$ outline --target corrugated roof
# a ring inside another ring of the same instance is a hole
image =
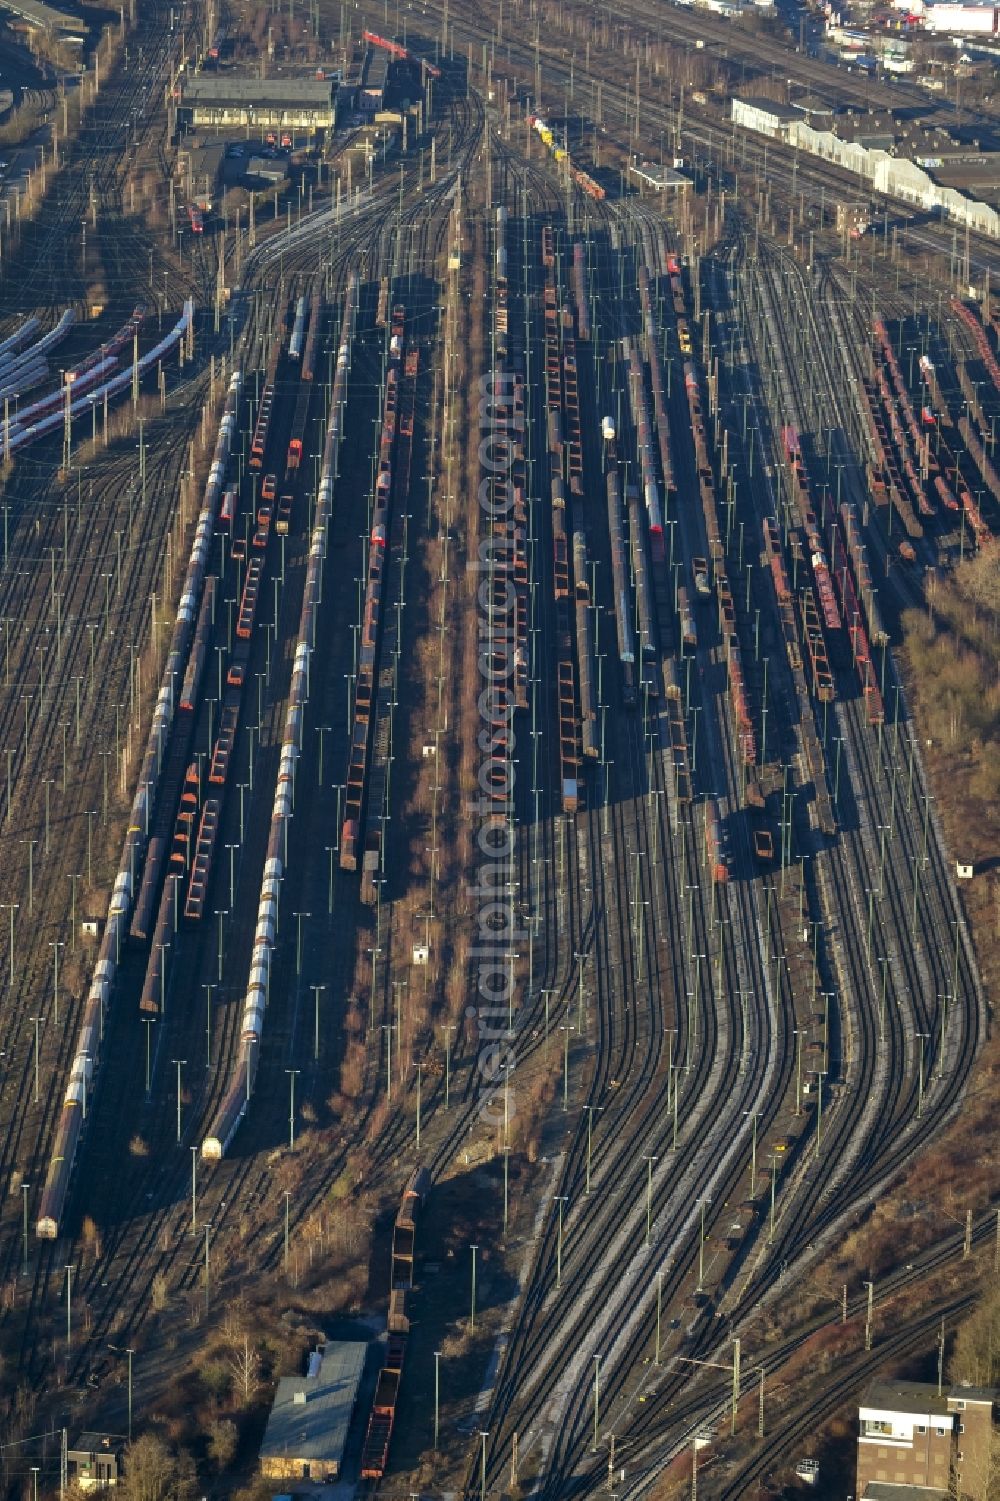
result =
[[[16,15],[46,30],[64,31],[79,35],[85,35],[89,25],[80,17],[61,11],[38,0],[6,0],[4,8]]]
[[[370,48],[366,61],[364,77],[364,86],[370,88],[383,88],[387,78],[389,59],[388,55],[384,50],[377,48]]]
[[[367,1344],[336,1342],[325,1345],[319,1372],[316,1376],[283,1377],[279,1382],[261,1449],[261,1457],[314,1459],[340,1463],[367,1354]]]
[[[835,113],[833,106],[824,98],[814,95],[807,95],[795,100],[790,101],[791,107],[804,113],[831,115]]]
[[[283,181],[288,174],[287,166],[284,158],[267,158],[260,156],[254,156],[249,159],[246,168],[246,175],[250,177],[257,177],[263,180],[277,183]]]
[[[769,113],[779,120],[792,121],[799,121],[801,117],[801,111],[786,104],[761,97],[740,95],[733,97],[733,102],[737,102],[745,106]]]
[[[68,1447],[72,1449],[91,1452],[115,1452],[124,1448],[127,1441],[123,1435],[117,1435],[88,1430],[79,1434],[75,1442]]]
[[[329,108],[332,98],[332,87],[329,81],[310,79],[266,79],[201,74],[184,78],[182,85],[182,101],[207,105],[241,104],[248,102],[270,107],[287,103],[291,105],[311,105],[317,108]]]
[[[691,186],[691,180],[672,168],[647,162],[632,163],[630,171],[635,175],[649,182],[659,188],[683,188]]]

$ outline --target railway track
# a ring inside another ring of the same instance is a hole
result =
[[[113,612],[108,607],[111,586],[102,578],[101,565],[116,554],[116,521],[124,519],[116,504],[134,475],[132,460],[114,462],[88,499],[93,513],[102,516],[100,531],[87,527],[83,548],[63,560],[70,574],[62,623],[67,637],[41,688],[37,665],[27,646],[18,665],[11,664],[10,685],[2,711],[11,752],[8,758],[13,796],[7,826],[33,840],[37,855],[30,874],[22,857],[8,865],[7,893],[31,922],[32,931],[26,940],[20,919],[14,928],[18,957],[14,1006],[6,1016],[7,1058],[17,1063],[19,1087],[8,1096],[0,1159],[8,1176],[17,1172],[36,1185],[58,1102],[60,1070],[65,1067],[77,1009],[71,993],[62,992],[58,1029],[51,1011],[49,1036],[43,1033],[38,1065],[45,1075],[45,1088],[36,1110],[31,1083],[35,1062],[28,1013],[50,986],[46,976],[54,969],[50,944],[59,943],[67,961],[80,940],[68,924],[69,883],[55,882],[45,847],[46,805],[63,868],[87,873],[95,837],[94,820],[86,814],[92,786],[101,786],[100,757],[105,754],[112,795],[119,776],[115,758],[116,720],[123,742],[132,712],[133,661],[113,651],[113,633],[129,634],[136,601],[143,612],[162,554],[134,541],[124,550]],[[63,736],[72,746],[78,703],[80,720],[89,720],[91,732],[73,757],[76,776],[64,786],[59,753]],[[154,498],[160,484],[178,485],[181,456],[167,453],[149,469],[149,494]],[[36,704],[25,735],[20,725],[26,689]],[[34,635],[51,632],[52,624],[19,612]],[[133,503],[137,522],[147,528],[154,516],[138,500]],[[61,519],[56,511],[50,518],[50,535],[59,536]],[[96,831],[98,873],[104,863],[99,824]],[[10,1242],[8,1267],[16,1263],[16,1242]],[[5,934],[4,955],[10,964],[9,931]],[[102,641],[100,653],[95,650],[94,637]],[[86,888],[76,888],[82,904]]]
[[[795,1217],[795,1223],[790,1222],[788,1240],[788,1244],[794,1244],[794,1233],[798,1228],[801,1234],[801,1226],[806,1217],[806,1210],[801,1210]],[[908,1105],[912,1111],[913,1095],[913,1087],[911,1082],[907,1094],[900,1104],[900,1108],[904,1115]],[[589,1383],[585,1377],[582,1383],[581,1402],[577,1405],[582,1405],[582,1393],[588,1389]],[[821,1197],[825,1188],[821,1184],[814,1197]],[[868,1045],[872,1042],[870,1033],[866,1039]],[[552,1325],[551,1321],[547,1327],[551,1336]],[[855,734],[859,733],[859,726],[854,726]],[[833,1219],[832,1210],[826,1218]],[[910,1059],[910,1070],[912,1074],[912,1055]],[[494,1460],[494,1465],[499,1464],[500,1460]],[[896,1039],[897,1045],[900,1040],[898,1034]],[[870,1053],[870,1045],[865,1050]],[[834,1121],[838,1119],[835,1112]],[[823,1229],[822,1222],[818,1228]],[[864,732],[867,736],[867,726]],[[831,1130],[836,1128],[831,1126]],[[783,1248],[787,1250],[787,1245]]]
[[[802,1425],[808,1419],[812,1432],[858,1390],[871,1375],[898,1354],[927,1348],[940,1327],[940,1313],[902,1321],[888,1333],[876,1332],[871,1352],[863,1349],[863,1327],[868,1297],[864,1291],[848,1299],[847,1327],[858,1332],[859,1351],[841,1357],[849,1369],[843,1383],[779,1408],[777,1419],[773,1401],[766,1404],[766,1443],[754,1442],[748,1455],[737,1450],[720,1434],[731,1413],[732,1379],[704,1367],[684,1378],[685,1392],[677,1397],[673,1381],[681,1374],[665,1359],[660,1379],[665,1390],[647,1389],[643,1420],[653,1441],[623,1444],[629,1492],[640,1498],[650,1493],[661,1478],[664,1467],[689,1450],[695,1436],[709,1430],[719,1433],[721,1468],[699,1476],[699,1488],[704,1485],[711,1494],[740,1495],[752,1478],[789,1459],[806,1430]],[[743,1371],[763,1372],[769,1385],[813,1333],[842,1324],[842,1312],[837,1310],[832,1318],[825,1312],[807,1319],[789,1336],[744,1354]],[[891,1285],[879,1288],[880,1305],[962,1255],[963,1237],[951,1236],[891,1279]],[[960,1319],[974,1301],[974,1293],[959,1293],[944,1313],[949,1324]],[[607,1473],[607,1461],[602,1453],[590,1462],[582,1484],[599,1486]],[[993,1213],[976,1224],[973,1243],[987,1245],[996,1228]],[[756,1401],[757,1393],[749,1384],[742,1392],[744,1407]],[[719,1362],[725,1367],[727,1351],[718,1351]]]
[[[627,873],[635,850],[659,844],[670,851],[669,831],[664,838],[665,820],[657,830],[655,821],[645,810],[645,792],[665,793],[661,771],[658,779],[661,785],[649,788],[649,782],[656,779],[656,757],[651,768],[646,766],[645,733],[636,721],[632,723],[630,733],[614,758],[616,767],[624,762],[628,769],[628,776],[623,787],[619,771],[615,773],[615,798],[606,800],[602,809],[588,807],[588,816],[592,821],[591,849],[602,849],[601,865],[607,862],[608,832],[601,824],[608,819],[608,802],[614,810],[616,826],[622,826],[620,808],[632,802],[632,813],[629,820],[635,833],[627,828],[614,841],[618,873],[616,878],[613,870],[601,880],[598,863],[592,859],[591,883],[588,890],[601,905],[601,925],[620,941],[624,937],[623,959],[626,984],[641,968],[640,947],[634,925],[627,920],[628,901],[622,899],[621,888],[629,884]],[[512,1377],[502,1377],[490,1397],[497,1412],[504,1411],[505,1392],[504,1381],[512,1379],[514,1371],[521,1373],[520,1385],[523,1393],[526,1354],[537,1353],[540,1347],[554,1348],[553,1331],[558,1325],[558,1312],[553,1306],[553,1280],[560,1277],[556,1267],[560,1261],[565,1268],[569,1289],[565,1296],[567,1308],[573,1308],[572,1287],[579,1289],[589,1280],[592,1289],[596,1262],[595,1243],[599,1241],[601,1226],[592,1224],[593,1214],[599,1215],[600,1198],[588,1222],[576,1233],[571,1212],[561,1256],[557,1237],[552,1234],[556,1216],[548,1217],[545,1229],[545,1244],[536,1254],[531,1271],[532,1281],[525,1295],[523,1306],[528,1312],[519,1319],[508,1341],[503,1368],[511,1371]],[[667,1142],[670,1136],[669,1119],[655,1122],[648,1119],[653,1113],[648,1098],[640,1122],[633,1124],[637,1112],[631,1093],[624,1093],[620,1079],[617,1099],[622,1103],[621,1121],[633,1118],[627,1141],[615,1140],[615,1117],[613,1112],[601,1123],[597,1150],[592,1159],[595,1182],[606,1174],[621,1177],[621,1166],[634,1152],[636,1142],[647,1134],[651,1148],[658,1143],[658,1134]],[[587,1108],[602,1109],[595,1102],[603,1097],[598,1092],[603,1085],[601,1057],[615,1058],[615,1043],[622,1026],[614,1012],[625,1001],[625,1035],[628,1039],[630,1003],[623,997],[616,997],[614,984],[601,979],[605,966],[597,965],[598,1000],[603,1000],[602,990],[606,992],[611,1008],[597,1056],[597,1078],[593,1081]],[[579,1190],[581,1177],[586,1178],[585,1154],[588,1132],[581,1118],[563,1164],[558,1198],[570,1198],[566,1190]],[[709,998],[698,1020],[699,1030],[705,1034],[690,1093],[694,1097],[710,1076],[710,1059],[715,1050],[715,1015]],[[650,903],[652,909],[649,936],[643,926],[644,946],[652,967],[654,954],[666,945],[656,931],[661,925],[656,898],[658,893],[654,881]],[[698,872],[697,841],[693,835],[686,841],[685,874],[695,887]],[[684,909],[683,898],[666,903],[667,911],[673,914],[672,946],[675,965],[679,947],[677,914]],[[538,1412],[552,1393],[553,1380],[542,1375],[540,1395],[529,1406],[527,1417]],[[649,1093],[653,1075],[645,1073],[642,1064],[634,1088],[639,1099]],[[509,1417],[509,1426],[517,1428],[522,1441],[526,1443],[523,1412]],[[662,1184],[656,1187],[655,1219],[663,1217]],[[506,1461],[497,1454],[504,1445],[499,1441],[492,1445],[494,1469]],[[612,892],[625,912],[625,921],[613,917]],[[634,1059],[636,1045],[626,1042],[622,1061]],[[639,1204],[633,1207],[633,1218],[641,1220],[641,1184],[637,1184]],[[610,1141],[605,1145],[601,1140],[605,1125],[611,1123]],[[567,865],[570,870],[579,867],[571,849]],[[662,1048],[663,1021],[656,1019],[661,1037],[656,1049]],[[529,1321],[538,1324],[538,1334],[529,1335]],[[679,1044],[684,1042],[684,1021],[678,1018],[680,1026]],[[727,1054],[722,1054],[722,1070],[716,1055],[716,1068],[723,1072]],[[659,990],[660,975],[656,974],[653,983],[654,991]],[[694,930],[697,937],[703,940],[706,930]],[[729,978],[737,981],[734,989],[740,988],[735,971]],[[730,1036],[726,1044],[731,1048],[736,1045]],[[727,954],[727,963],[732,964],[732,950]],[[626,1085],[631,1090],[632,1082],[626,1074]],[[659,807],[659,797],[649,799]],[[654,1050],[647,1044],[647,1055]],[[616,1205],[614,1215],[621,1218]],[[611,962],[606,967],[613,974]],[[558,1463],[552,1473],[559,1473]],[[597,805],[602,801],[598,792]]]
[[[778,1233],[761,1270],[725,1309],[735,1331],[768,1301],[776,1285],[805,1258],[806,1264],[832,1230],[844,1221],[845,1201],[865,1202],[899,1167],[917,1143],[938,1129],[953,1111],[965,1085],[978,1038],[979,1010],[974,972],[969,974],[971,1006],[948,1046],[954,1046],[956,1067],[945,1090],[935,1099],[936,1118],[931,1126],[929,1104],[919,1124],[915,1119],[917,1087],[913,1079],[913,1049],[906,1046],[902,1025],[890,1017],[888,1045],[898,1058],[901,1079],[890,1086],[883,1114],[887,1124],[856,1155],[857,1195],[836,1191],[835,1171],[811,1170],[802,1196],[793,1199],[778,1221]],[[852,768],[853,778],[868,797],[889,796],[878,769],[872,767],[871,730],[856,720],[846,726],[859,748],[859,766]],[[626,1430],[638,1456],[655,1452],[662,1455],[666,1430],[647,1409]],[[870,1008],[861,1033],[852,1037],[862,1071],[855,1098],[864,1099],[864,1079],[872,1074],[871,1056],[885,1046]],[[825,1159],[832,1165],[847,1147],[861,1110],[858,1105],[841,1117],[838,1109],[828,1118]],[[934,852],[945,884],[930,897],[928,917],[933,931],[953,897],[948,885],[941,849]],[[933,1025],[925,974],[914,998],[917,1009],[913,1025]],[[704,1337],[693,1350],[701,1358],[725,1359],[713,1341]],[[657,1394],[661,1403],[679,1390],[685,1378],[678,1376]],[[854,944],[846,934],[846,948],[861,950],[866,942],[856,930]],[[842,923],[852,904],[841,895],[837,913]],[[884,738],[880,748],[888,761],[889,736]],[[676,1447],[666,1450],[666,1458],[677,1452]],[[940,983],[940,970],[931,984]]]
[[[142,1230],[123,1239],[116,1229],[106,1236],[104,1254],[80,1293],[95,1300],[94,1334],[76,1361],[75,1372],[80,1375],[103,1333],[120,1323],[139,1328],[156,1277],[166,1275],[187,1259],[177,1283],[181,1291],[194,1285],[199,1257],[184,1251],[180,1237],[168,1250],[157,1251],[172,1221],[183,1220],[183,1211],[176,1213],[177,1201],[183,1199],[184,1166],[178,1164],[176,1171],[151,1170],[145,1177],[155,1185],[146,1194],[164,1207],[152,1213]],[[265,1168],[251,1176],[248,1167],[216,1175],[200,1206],[200,1214],[214,1217],[220,1253],[227,1233],[225,1208],[238,1205],[244,1210],[265,1198],[271,1175]],[[444,245],[445,228],[440,222],[455,176],[424,194],[424,213],[417,242],[404,247],[397,225],[392,253],[394,265],[407,264],[411,276],[415,260],[432,264]],[[319,218],[297,235],[292,254],[282,248],[256,258],[265,274],[272,274],[276,258],[284,276],[326,275],[328,284],[333,262],[322,263],[324,225]],[[390,224],[393,204],[389,193],[385,203],[341,233],[339,266],[344,269],[372,234]],[[475,143],[477,112],[475,105],[454,111],[455,141],[466,140],[469,151]],[[168,1099],[161,1101],[149,1134],[151,1147],[165,1148],[172,1110]],[[331,1164],[301,1198],[295,1215],[302,1220],[330,1181]],[[217,1042],[221,1050],[214,1072],[222,1078],[233,1045],[234,1029],[223,1024]],[[97,1291],[111,1265],[121,1268],[116,1287],[123,1297],[114,1306]],[[260,1105],[265,1116],[273,1103],[266,1090]],[[256,772],[266,779],[268,762],[262,757]],[[239,933],[227,935],[227,944],[238,950]],[[272,721],[277,718],[280,693],[271,711]]]
[[[620,150],[636,149],[633,139],[636,114],[634,70],[604,38],[591,38],[584,68],[559,40],[537,39],[523,39],[509,29],[498,41],[493,15],[482,14],[478,24],[468,10],[459,20],[444,7],[431,4],[427,12],[443,26],[446,18],[452,49],[459,45],[475,57],[485,41],[494,59],[494,75],[508,73],[522,80],[535,77],[536,56],[544,61],[545,96],[575,104],[578,91],[590,119],[601,124],[615,122]],[[682,109],[658,102],[656,82],[652,77],[639,113],[649,156],[654,156],[657,137],[661,131],[698,162],[713,161],[720,171],[719,187],[737,195],[747,167],[759,182],[763,177],[775,183],[788,204],[796,203],[800,194],[811,188],[811,207],[820,209],[827,193],[845,192],[853,199],[871,187],[858,177],[804,155],[780,142],[743,133],[736,148],[730,129],[719,127],[685,95]],[[917,245],[917,254],[936,249],[953,270],[957,257],[954,231],[906,225],[896,233]],[[969,238],[970,255],[977,269],[989,268],[994,279],[999,266],[995,242],[972,233]],[[796,63],[823,74],[841,96],[845,88],[857,87],[838,70],[797,54]],[[690,30],[691,42],[697,41],[700,24],[675,7],[670,7],[669,24]],[[650,31],[662,32],[665,17],[657,12],[657,23]],[[787,49],[779,48],[779,54],[787,59]],[[889,210],[894,201],[881,199]]]
[[[639,1412],[629,1350],[649,1347],[652,1311],[661,1298],[691,1320],[688,1350],[713,1352],[719,1331],[694,1311],[692,1281],[705,1229],[717,1234],[748,1169],[750,1122],[770,1130],[793,1077],[795,1005],[776,876],[751,887],[749,847],[738,810],[744,788],[721,681],[724,657],[714,628],[705,629],[682,693],[701,763],[692,767],[696,804],[676,807],[660,704],[644,698],[638,715],[626,713],[615,655],[609,542],[601,516],[586,498],[580,505],[594,549],[598,648],[605,663],[600,754],[575,821],[563,820],[552,746],[556,738],[550,522],[539,504],[531,516],[531,740],[518,797],[517,885],[537,931],[515,1045],[519,1064],[537,1063],[566,1028],[567,1129],[550,1180],[562,1209],[545,1215],[486,1409],[488,1483],[500,1484],[515,1431],[526,1469],[545,1468],[544,1489],[553,1494],[593,1471],[587,1452],[595,1355],[608,1412],[628,1415],[636,1444],[663,1450],[665,1431],[653,1411]],[[877,742],[855,702],[841,702],[822,725],[829,765],[834,742],[849,745],[835,803],[849,835],[831,851],[808,851],[827,871],[809,900],[838,915],[857,1002],[848,1028],[857,1105],[841,1096],[825,1122],[824,1161],[812,1170],[784,1183],[781,1217],[765,1249],[761,1222],[744,1237],[756,1260],[742,1280],[710,1263],[733,1327],[766,1302],[783,1273],[799,1274],[816,1248],[956,1107],[978,1042],[980,1001],[946,1017],[927,988],[949,983],[949,951],[939,943],[956,908],[937,834],[896,791],[904,769],[913,780],[913,743],[899,723],[900,690]],[[142,1330],[160,1278],[181,1298],[215,1297],[207,1262],[276,1270],[285,1254],[275,1209],[283,1191],[272,1153],[289,1071],[304,1063],[302,920],[307,948],[331,923],[301,910],[326,885],[323,859],[304,850],[308,811],[295,839],[289,895],[300,924],[297,944],[286,932],[277,971],[289,1004],[265,1049],[243,1151],[199,1182],[196,1209],[187,1215],[188,1152],[225,1088],[239,1041],[239,1008],[252,933],[247,894],[263,852],[251,822],[224,925],[207,924],[189,968],[193,983],[219,972],[204,1076],[187,1081],[181,1144],[176,1148],[167,1052],[157,1051],[150,1103],[115,1120],[144,1041],[121,1014],[112,1024],[121,1073],[101,1107],[96,1152],[114,1157],[137,1120],[150,1153],[130,1174],[131,1219],[105,1218],[103,1251],[77,1283],[92,1324],[70,1372],[78,1380],[107,1336]],[[640,331],[633,288],[640,262],[660,270],[668,245],[655,215],[566,194],[550,171],[522,159],[493,127],[475,93],[448,102],[452,164],[438,183],[382,183],[337,213],[322,207],[258,245],[243,264],[243,346],[250,364],[261,362],[270,331],[255,305],[320,285],[337,301],[353,263],[364,265],[369,318],[376,284],[385,278],[432,335],[436,292],[458,180],[488,150],[493,197],[512,209],[513,308],[532,369],[538,370],[538,277],[531,211],[553,221],[559,247],[558,294],[574,237],[585,231],[594,245],[595,325],[609,344]],[[346,880],[330,878],[330,907],[344,942],[330,970],[332,988],[346,1001],[362,947],[371,949],[371,1025],[393,1025],[397,926],[391,890],[370,921]],[[476,1117],[474,1061],[463,1040],[456,1048],[456,1105],[445,1119],[442,1082],[428,1085],[422,1104],[435,1167],[446,1167]],[[596,418],[604,408],[628,412],[628,381],[595,341],[579,347],[585,464],[592,478],[602,465]],[[257,745],[247,763],[260,795],[275,781],[289,673],[278,661],[258,689]],[[899,856],[929,862],[912,895],[913,910],[936,940],[932,953],[907,952],[888,976],[889,935],[904,924],[912,897],[877,847],[888,817]],[[414,1144],[412,1071],[371,1152],[372,1183],[388,1182],[397,1158]],[[701,802],[720,798],[734,829],[732,884],[718,891],[705,861]],[[296,1182],[290,1227],[301,1231],[349,1160],[346,1139]],[[951,1070],[919,1114],[911,1023],[945,1037]],[[545,494],[541,388],[532,394],[526,453],[532,494]],[[697,490],[683,394],[670,399],[670,431],[685,486]],[[25,1346],[43,1327],[58,1258],[40,1251]],[[171,1022],[169,1056],[197,1057],[203,1035],[200,1006]],[[295,549],[286,586],[274,596],[274,640],[286,636],[296,616]],[[677,517],[683,559],[706,549],[697,510]],[[967,998],[978,993],[958,916],[954,974]],[[219,272],[216,247],[198,246],[191,272],[204,294]],[[319,695],[317,714],[332,724],[343,690],[339,661]],[[759,271],[773,313],[785,302],[766,243]],[[779,318],[779,359],[789,402],[796,358]],[[865,918],[860,892],[874,889],[876,870],[886,896]],[[852,1151],[860,1174],[849,1192],[839,1179]],[[571,1338],[587,1369],[580,1373],[560,1352]],[[312,808],[332,822],[331,797],[321,789]],[[57,1104],[62,1054],[54,1060],[49,1110]],[[354,1125],[373,1130],[376,1094]],[[635,453],[634,418],[624,416],[622,441]],[[832,402],[839,398],[828,362],[820,379]],[[751,622],[747,605],[738,622],[745,651]],[[713,1196],[699,1223],[697,1187]],[[171,481],[166,460],[156,476],[162,495]],[[647,1233],[625,1279],[622,1263]],[[882,949],[881,971],[860,955]],[[374,380],[374,353],[357,356]],[[340,729],[331,734],[331,756],[343,749]],[[335,617],[350,630],[350,600]],[[25,1051],[20,1094],[31,1074]],[[364,464],[359,435],[351,460]]]
[[[51,880],[48,857],[51,790],[61,782],[63,805],[54,812],[61,853],[70,852],[69,868],[84,868],[83,848],[92,848],[92,825],[83,839],[86,777],[104,744],[104,786],[118,782],[117,745],[131,736],[135,657],[114,656],[107,646],[121,619],[123,639],[133,635],[129,617],[157,578],[163,550],[148,547],[151,524],[154,536],[166,520],[151,508],[162,486],[176,491],[181,461],[169,453],[151,460],[139,501],[135,494],[133,461],[114,458],[87,481],[85,503],[80,473],[75,507],[66,486],[60,510],[50,497],[61,487],[51,468],[33,456],[19,465],[15,505],[4,504],[6,577],[3,604],[6,638],[4,731],[8,744],[6,821],[16,817],[29,836],[29,872],[17,861],[17,886],[7,891],[36,922],[35,935],[55,933],[50,943],[73,953],[78,935],[66,929],[64,889]],[[146,89],[165,57],[166,29],[154,26],[150,49],[130,77],[120,77],[105,96],[111,114],[96,109],[83,126],[67,169],[75,191],[46,199],[13,261],[26,254],[31,264],[17,279],[18,298],[36,296],[34,276],[45,278],[45,299],[73,282],[55,271],[53,256],[70,254],[75,242],[66,231],[84,208],[82,163],[99,161],[101,194],[109,184],[120,153],[115,115]],[[76,1015],[72,997],[64,995],[61,1033],[54,1026],[58,1005],[49,1017],[51,1045],[36,1049],[47,1076],[44,1097],[32,1099],[28,1050],[4,1132],[3,1156],[7,1172],[14,1174],[34,1105],[42,1117],[22,1175],[35,1182],[51,1126],[60,1073],[67,1061],[66,1040]],[[32,998],[45,989],[43,961],[51,958],[43,940],[25,953],[21,936],[17,999],[8,1023],[8,1039],[24,1033]],[[87,738],[67,800],[67,728],[78,745],[83,714],[98,733]],[[15,622],[24,630],[25,650],[15,650],[12,682],[10,628]],[[43,570],[51,574],[49,596],[32,584]],[[83,505],[100,519],[97,527],[80,525]],[[127,495],[128,525],[115,526],[125,519],[117,497]],[[86,672],[86,626],[90,627],[90,672]],[[103,612],[96,598],[105,566]],[[42,641],[45,653],[34,662],[34,640]],[[62,738],[62,777],[54,748]],[[101,631],[102,649],[98,659],[93,636]],[[133,528],[137,523],[146,532],[141,544]],[[76,511],[71,552],[70,514]],[[24,711],[23,736],[15,722]],[[112,751],[108,712],[115,729]],[[13,545],[7,543],[13,511]],[[48,749],[56,765],[46,764]]]

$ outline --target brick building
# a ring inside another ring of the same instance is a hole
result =
[[[880,1379],[869,1387],[860,1406],[857,1466],[857,1497],[882,1497],[895,1487],[906,1487],[929,1498],[946,1496],[953,1476],[959,1496],[975,1501],[985,1501],[994,1445],[995,1411],[1000,1393],[997,1389],[954,1386],[938,1391],[935,1384]]]

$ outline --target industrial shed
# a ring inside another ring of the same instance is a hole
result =
[[[308,1373],[304,1376],[283,1377],[279,1382],[260,1453],[261,1474],[267,1478],[282,1481],[304,1479],[326,1481],[338,1478],[368,1349],[365,1343],[330,1342],[310,1356]]]
[[[254,129],[291,129],[312,131],[332,128],[335,116],[333,85],[329,81],[312,79],[262,79],[221,74],[197,74],[182,79],[177,121],[183,126],[222,128],[244,126]]]
[[[731,103],[732,120],[737,124],[781,139],[787,139],[789,135],[802,121],[801,112],[794,107],[767,99],[733,96]]]
[[[122,1477],[126,1444],[126,1439],[122,1436],[86,1431],[67,1450],[66,1454],[68,1474],[82,1490],[107,1488],[116,1485]]]
[[[373,115],[383,108],[385,97],[389,59],[386,53],[379,48],[369,48],[365,61],[363,77],[358,95],[358,107],[366,113]]]
[[[26,23],[28,27],[42,30],[46,32],[65,32],[77,37],[85,37],[89,28],[88,23],[79,16],[70,14],[46,3],[42,0],[5,0],[4,8]]]
[[[629,172],[645,185],[658,192],[669,191],[684,191],[692,187],[691,179],[672,168],[644,161],[630,164]]]

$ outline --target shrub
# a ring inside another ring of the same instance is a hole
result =
[[[221,1360],[213,1360],[206,1363],[202,1368],[200,1375],[201,1381],[207,1392],[219,1403],[225,1400],[230,1394],[233,1383],[232,1374],[226,1363]]]
[[[234,1422],[220,1418],[210,1425],[208,1433],[208,1456],[221,1472],[232,1462],[235,1457],[238,1446],[239,1434]]]
[[[949,1367],[951,1381],[979,1386],[993,1386],[1000,1378],[1000,1288],[995,1288],[980,1299],[973,1312],[959,1328]]]

